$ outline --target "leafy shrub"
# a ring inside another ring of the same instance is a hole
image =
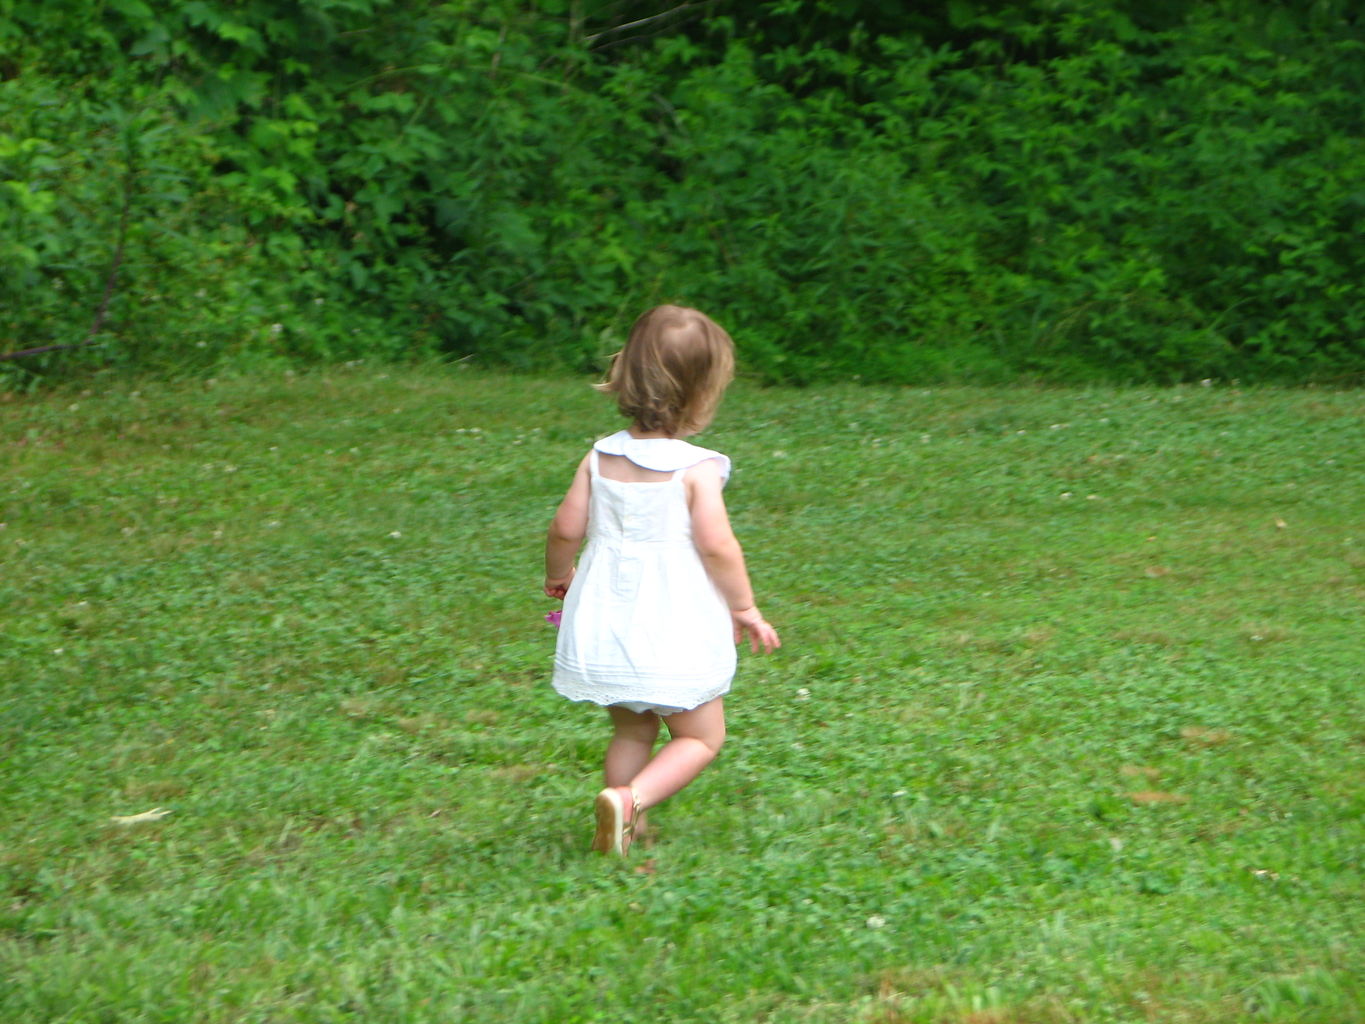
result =
[[[546,0],[421,4],[406,0],[189,0],[72,5],[0,0],[0,213],[0,347],[51,351],[0,364],[11,377],[93,365],[181,369],[265,359],[323,360],[441,354],[525,368],[599,368],[641,306],[667,298],[705,305],[742,337],[747,369],[767,380],[1075,379],[1358,378],[1365,369],[1365,311],[1353,273],[1364,261],[1360,93],[1365,79],[1361,25],[1343,4],[1098,7],[1083,0],[958,1],[912,10],[787,0],[729,5],[725,16]]]

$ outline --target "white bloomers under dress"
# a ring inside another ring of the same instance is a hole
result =
[[[732,623],[726,602],[707,573],[694,544],[683,476],[688,469],[707,459],[720,460],[723,480],[729,477],[728,457],[678,439],[637,439],[624,430],[597,442],[589,456],[591,483],[586,543],[565,600],[558,636],[552,686],[567,699],[665,714],[692,709],[728,692],[737,666]],[[661,482],[622,482],[599,475],[597,454],[621,455],[642,468],[674,474]]]

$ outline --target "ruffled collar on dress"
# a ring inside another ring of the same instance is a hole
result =
[[[707,459],[719,459],[722,481],[728,481],[731,469],[731,459],[722,453],[695,445],[681,439],[669,438],[634,438],[626,428],[596,442],[593,447],[601,454],[623,456],[636,465],[655,472],[673,472],[693,466]]]

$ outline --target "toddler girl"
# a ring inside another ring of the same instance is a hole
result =
[[[642,828],[642,812],[687,786],[716,755],[725,737],[722,696],[729,691],[736,664],[735,645],[747,634],[753,651],[779,648],[779,636],[755,606],[742,552],[730,526],[721,490],[731,471],[728,457],[682,440],[706,428],[733,374],[734,346],[728,334],[698,310],[665,304],[639,317],[600,390],[613,394],[631,426],[597,442],[582,462],[551,524],[547,538],[545,594],[564,600],[552,686],[568,699],[606,706],[614,731],[605,756],[605,787],[596,798],[595,851],[624,855]],[[653,755],[661,719],[667,724],[670,740]],[[573,560],[587,538],[577,573]]]

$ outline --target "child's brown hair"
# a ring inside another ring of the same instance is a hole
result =
[[[616,395],[620,411],[646,432],[661,432],[673,438],[702,431],[710,421],[724,391],[734,376],[734,345],[729,335],[705,314],[688,307],[661,305],[647,311],[635,321],[625,347],[614,357],[607,380],[597,386],[599,390]]]

